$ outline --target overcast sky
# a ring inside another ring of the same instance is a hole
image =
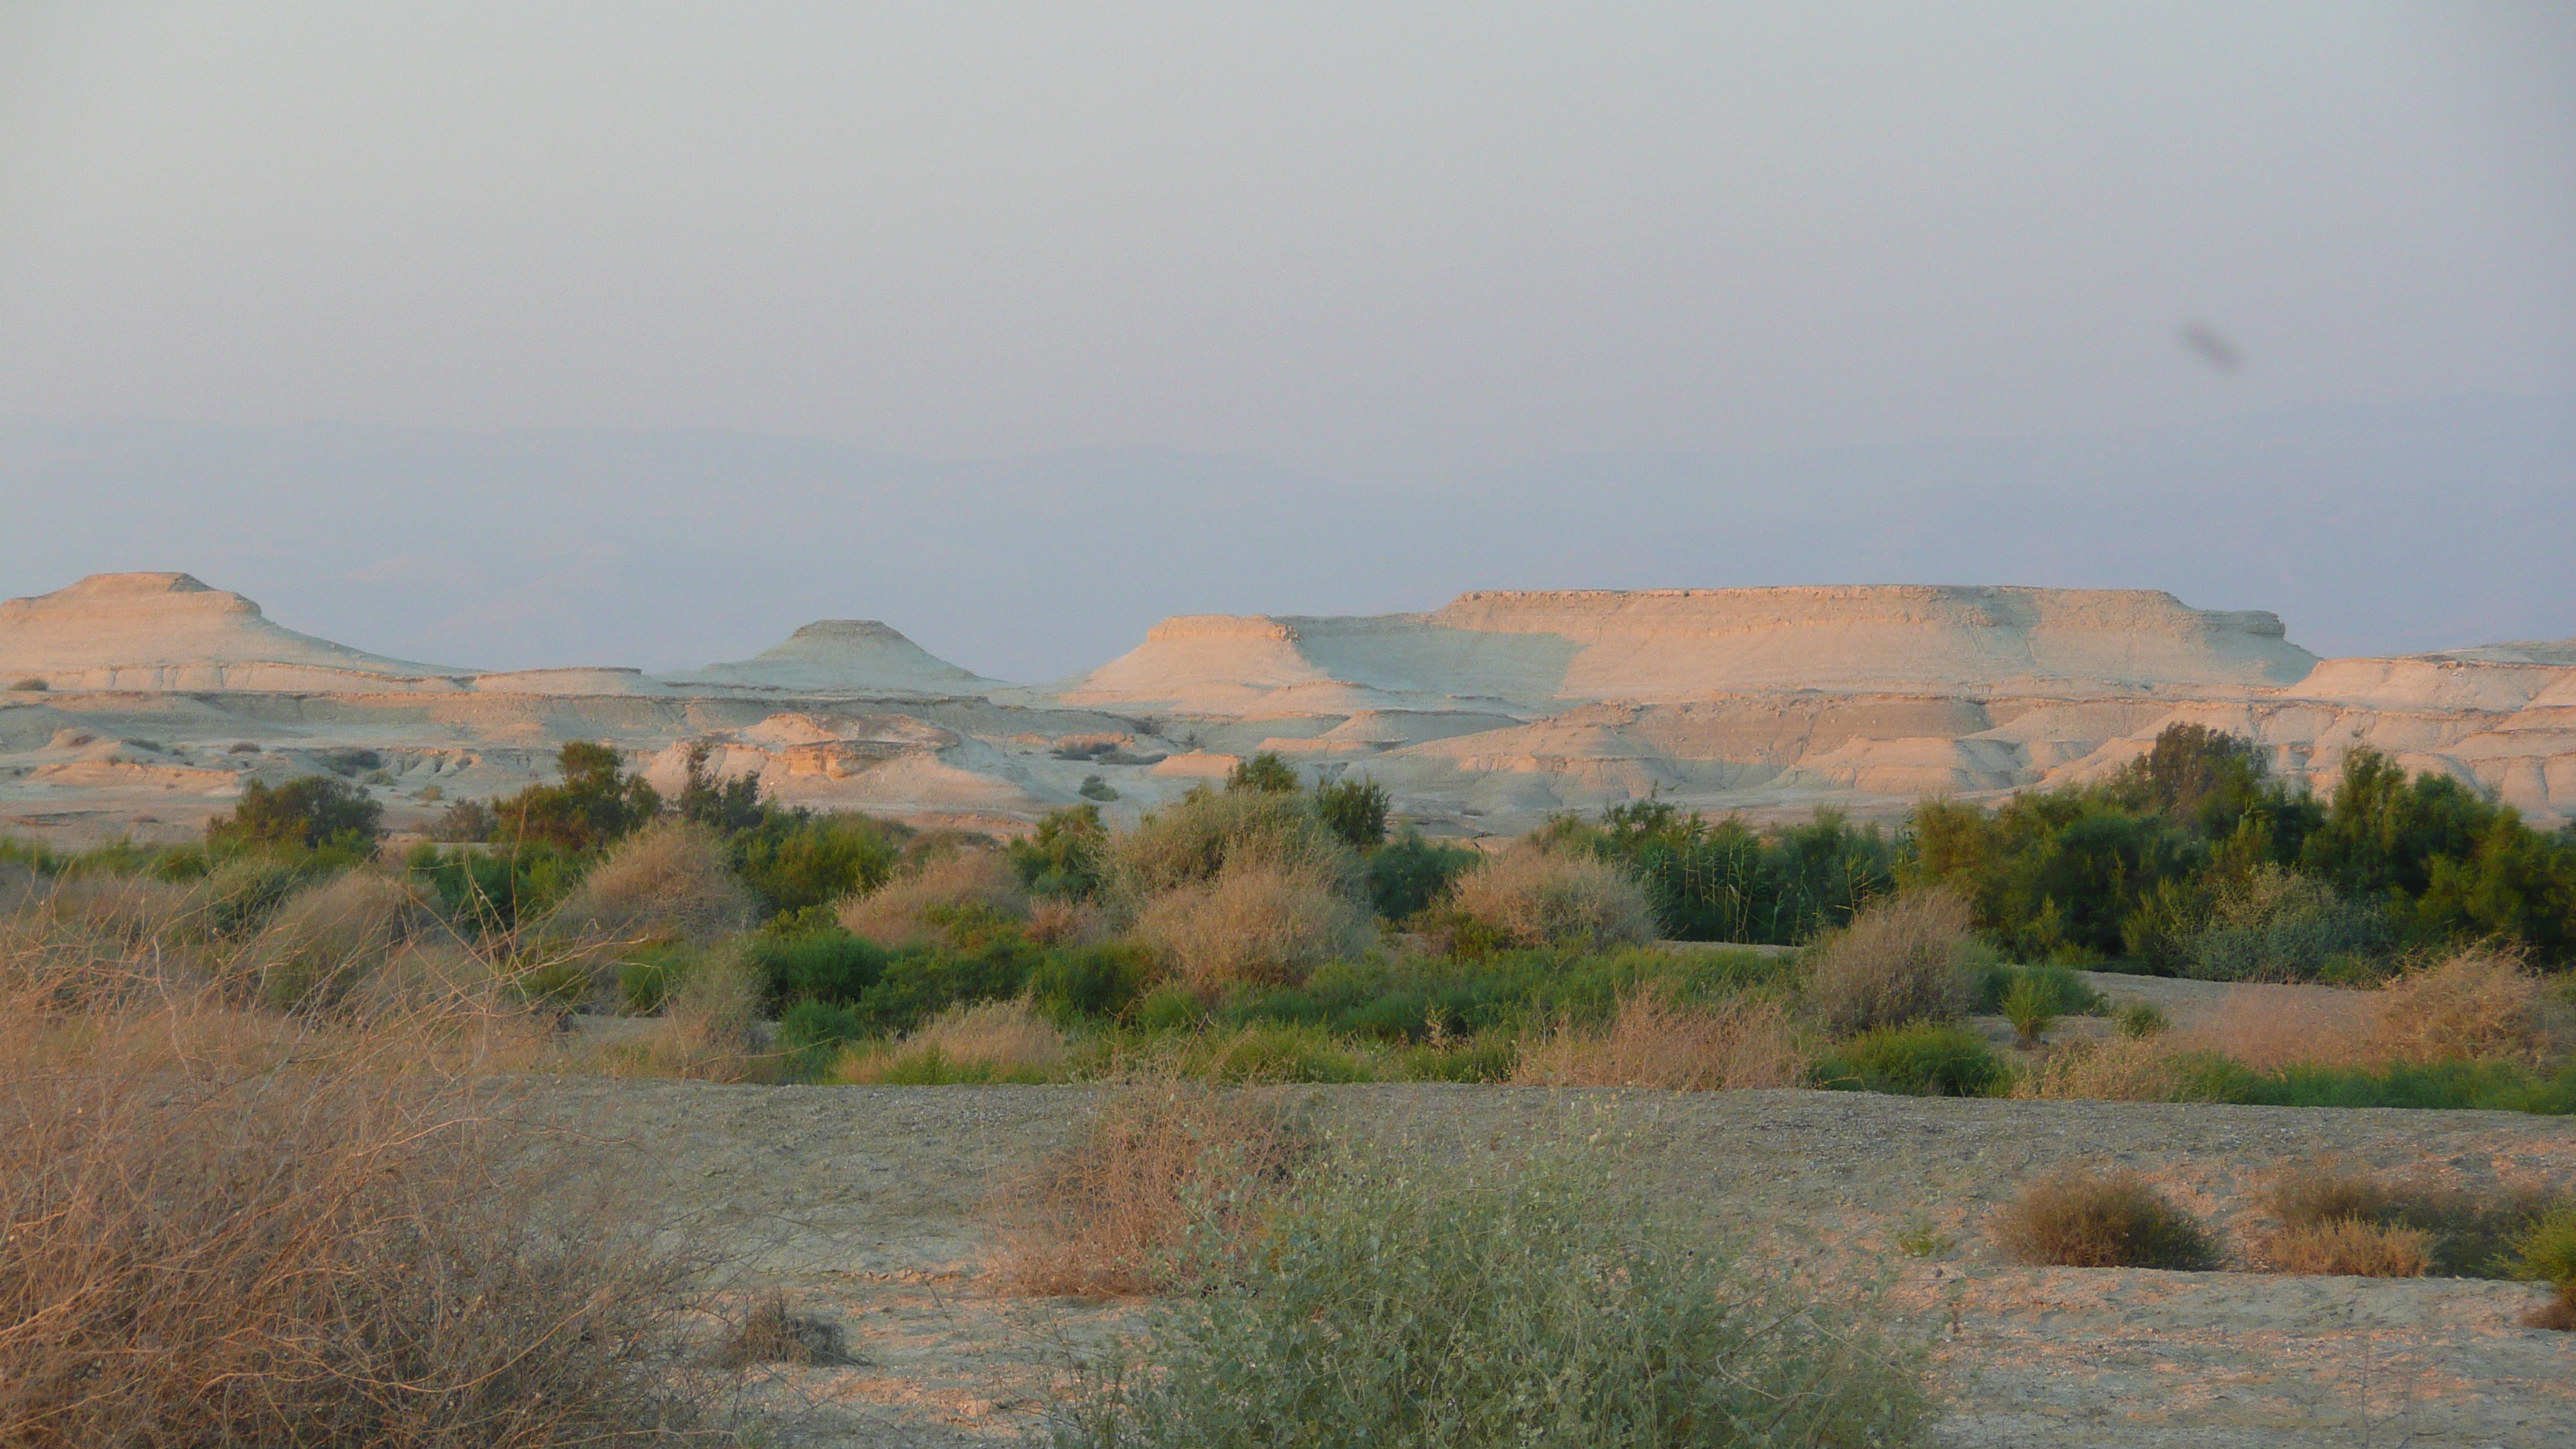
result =
[[[598,4],[51,5],[0,5],[0,417],[43,423],[329,424],[782,435],[947,464],[1095,449],[1177,449],[1364,489],[1433,490],[1570,455],[1771,453],[2123,433],[2324,404],[2394,406],[2465,395],[2554,398],[2576,393],[2576,7],[2452,4],[1624,5]],[[1946,574],[2016,582],[2019,559],[1968,554]],[[218,486],[177,456],[162,482],[173,499]],[[263,507],[258,478],[224,473],[227,503]],[[69,475],[17,472],[0,490],[60,489]],[[62,583],[41,570],[0,579],[7,594]]]

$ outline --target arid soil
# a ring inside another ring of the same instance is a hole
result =
[[[1930,1099],[1790,1091],[1688,1094],[1407,1085],[1296,1089],[1320,1127],[1429,1154],[1576,1126],[1614,1132],[1643,1185],[1722,1233],[1861,1281],[1882,1276],[1899,1333],[1927,1344],[1946,1406],[1943,1445],[2298,1446],[2390,1445],[2533,1446],[2576,1443],[2576,1337],[2521,1326],[2541,1292],[2512,1282],[2281,1277],[2244,1270],[2264,1180],[2285,1163],[2320,1153],[2457,1185],[2576,1184],[2576,1126],[2558,1119],[2499,1114]],[[730,1291],[785,1290],[794,1306],[844,1328],[856,1365],[782,1370],[753,1393],[791,1445],[952,1446],[1008,1441],[1033,1424],[1067,1353],[1134,1326],[1140,1306],[1010,1299],[990,1285],[991,1191],[1068,1140],[1100,1088],[781,1088],[568,1079],[544,1084],[523,1106],[530,1119],[604,1136],[633,1189],[689,1213],[731,1259]],[[2226,1236],[2234,1268],[2210,1273],[2025,1268],[2001,1261],[1986,1237],[1987,1217],[2025,1181],[2073,1159],[2142,1171]]]

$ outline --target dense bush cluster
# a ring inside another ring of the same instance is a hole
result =
[[[1915,811],[1899,873],[1908,882],[1948,884],[1974,902],[1978,925],[2003,949],[2024,960],[2130,960],[2149,971],[2224,979],[2369,978],[2397,951],[2486,938],[2516,942],[2546,965],[2576,964],[2576,833],[2541,834],[2455,778],[2429,774],[2409,778],[2393,761],[2367,748],[2352,751],[2329,801],[2271,779],[2251,742],[2193,724],[2164,730],[2148,754],[2098,785],[2022,793],[1994,812],[1931,801]]]

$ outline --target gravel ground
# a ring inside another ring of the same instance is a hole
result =
[[[1620,1128],[1642,1186],[1704,1219],[1866,1278],[1891,1273],[1890,1311],[1930,1344],[1947,1409],[1938,1437],[1945,1446],[2576,1445],[2576,1337],[2520,1326],[2539,1291],[2510,1283],[2283,1277],[2241,1270],[2262,1181],[2286,1162],[2321,1153],[2463,1185],[2576,1184],[2576,1126],[2513,1114],[1930,1099],[1793,1091],[1697,1094],[1392,1085],[1300,1089],[1320,1124],[1434,1153],[1546,1132],[1573,1113]],[[1008,1299],[982,1279],[992,1240],[984,1205],[995,1183],[1067,1141],[1099,1088],[771,1088],[564,1079],[538,1088],[528,1114],[606,1137],[631,1185],[695,1216],[736,1264],[732,1289],[781,1288],[800,1309],[843,1325],[858,1365],[783,1371],[755,1393],[787,1445],[962,1446],[1012,1439],[1032,1423],[1064,1355],[1132,1326],[1137,1307]],[[1985,1240],[1984,1221],[2023,1181],[2074,1159],[2144,1172],[2239,1245],[2236,1270],[2205,1273],[2027,1268],[2001,1262]],[[1910,1258],[1893,1246],[1906,1233],[1934,1251]]]

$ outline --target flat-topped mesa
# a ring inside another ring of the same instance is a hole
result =
[[[401,692],[463,690],[469,671],[378,656],[284,628],[267,619],[254,600],[210,587],[185,572],[96,574],[48,594],[0,601],[0,680],[40,680],[54,690],[237,690],[257,692]]]
[[[889,625],[877,620],[820,620],[800,627],[787,639],[749,660],[710,664],[699,670],[662,676],[669,685],[827,694],[982,694],[1002,684],[935,657]]]
[[[1473,699],[1514,701],[1535,708],[1586,700],[1663,701],[1758,690],[1806,689],[1842,692],[2140,691],[2174,687],[2248,689],[2292,683],[2308,675],[2317,658],[2287,641],[2280,619],[2264,611],[2196,611],[2163,591],[1895,585],[1786,588],[1471,592],[1430,613],[1340,617],[1192,616],[1157,624],[1144,646],[1066,688],[1064,701],[1226,715],[1265,711],[1305,702],[1351,707],[1398,702]]]

